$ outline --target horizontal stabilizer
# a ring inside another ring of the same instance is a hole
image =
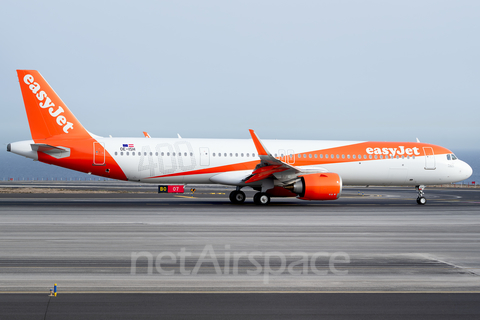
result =
[[[41,152],[56,158],[58,159],[68,157],[70,156],[70,150],[69,148],[61,147],[54,146],[46,144],[31,144],[32,150],[34,151]]]

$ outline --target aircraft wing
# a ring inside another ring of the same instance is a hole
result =
[[[250,133],[261,161],[256,167],[252,174],[246,178],[245,183],[253,183],[273,176],[280,180],[291,180],[292,178],[296,179],[301,174],[305,174],[317,172],[324,172],[328,171],[322,168],[314,169],[301,169],[286,163],[276,158],[267,150],[254,131],[250,129]]]

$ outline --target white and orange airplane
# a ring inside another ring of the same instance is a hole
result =
[[[440,146],[416,142],[325,141],[317,140],[260,140],[254,131],[250,130],[251,139],[214,139],[152,138],[145,132],[145,138],[105,138],[92,134],[83,127],[38,71],[30,70],[17,70],[31,132],[32,140],[11,143],[7,146],[8,151],[49,164],[109,178],[158,184],[221,184],[237,187],[229,196],[232,203],[243,203],[247,197],[241,188],[250,187],[257,191],[254,197],[254,203],[261,205],[269,204],[271,197],[295,197],[305,200],[334,200],[340,197],[343,185],[378,185],[415,186],[418,193],[417,204],[425,204],[424,187],[430,184],[443,184],[461,181],[471,176],[472,168],[466,163],[460,160],[449,150]]]

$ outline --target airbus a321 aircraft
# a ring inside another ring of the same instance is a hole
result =
[[[150,138],[146,132],[143,138],[104,138],[91,133],[84,128],[55,92],[38,72],[33,70],[17,70],[31,133],[32,140],[11,143],[7,146],[8,151],[46,163],[109,178],[158,184],[221,184],[236,187],[229,195],[232,203],[243,203],[247,197],[241,188],[250,187],[257,191],[253,200],[258,205],[267,205],[272,197],[296,197],[303,200],[334,200],[340,197],[343,185],[380,185],[415,186],[418,193],[417,204],[425,205],[424,186],[431,184],[443,184],[461,181],[471,176],[472,168],[444,147],[417,142],[390,142],[295,140],[260,140],[254,131],[250,130],[251,139],[186,139],[180,138],[162,139]]]

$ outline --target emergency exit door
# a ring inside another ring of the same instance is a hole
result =
[[[94,142],[93,149],[94,154],[93,161],[93,165],[104,165],[105,163],[105,152],[104,143],[102,143]]]

